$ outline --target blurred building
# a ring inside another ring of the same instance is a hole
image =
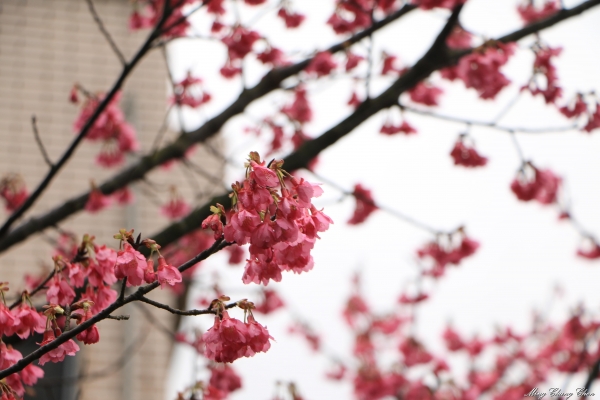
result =
[[[80,110],[79,106],[69,103],[69,92],[76,81],[91,92],[108,90],[121,71],[120,63],[99,30],[84,0],[0,0],[0,176],[10,173],[21,174],[30,190],[38,184],[48,169],[35,142],[30,119],[35,114],[41,138],[52,160],[56,160],[74,138],[73,123]],[[40,386],[31,398],[74,399],[90,400],[109,399],[164,399],[164,384],[172,344],[170,338],[156,327],[156,323],[173,330],[174,319],[166,312],[148,309],[151,314],[143,313],[139,308],[147,305],[131,305],[121,314],[131,314],[130,321],[107,320],[99,324],[101,343],[83,347],[74,361],[67,363],[48,384],[55,386],[52,393]],[[188,180],[175,165],[171,171],[156,171],[149,175],[148,183],[137,184],[132,189],[135,196],[134,203],[126,207],[115,206],[95,214],[82,212],[64,222],[59,228],[81,235],[88,233],[96,236],[96,243],[117,247],[117,241],[111,238],[121,227],[133,228],[144,235],[150,235],[168,222],[158,211],[158,206],[168,198],[168,187],[173,184],[189,199],[195,194]],[[125,83],[121,105],[129,122],[135,127],[143,152],[148,151],[165,118],[168,82],[165,61],[160,51],[153,51],[141,63]],[[64,201],[89,189],[91,179],[100,182],[117,171],[98,168],[94,161],[100,145],[84,142],[43,196],[27,214],[25,218],[43,213]],[[0,254],[0,281],[11,282],[11,294],[15,294],[24,288],[24,273],[39,274],[51,265],[52,247],[48,239],[57,237],[57,231],[50,230]],[[133,6],[129,0],[93,0],[99,15],[127,59],[131,58],[149,31],[131,33],[128,28],[128,19]],[[158,290],[150,297],[165,302],[173,302],[172,294]],[[9,214],[0,209],[0,222]],[[206,160],[207,156],[197,153],[194,158]]]

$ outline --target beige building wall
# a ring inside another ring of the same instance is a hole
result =
[[[76,81],[91,91],[107,91],[120,73],[122,67],[94,22],[85,0],[0,0],[0,177],[10,172],[22,174],[31,191],[48,171],[34,139],[31,124],[32,113],[36,115],[41,138],[52,160],[56,160],[75,136],[72,125],[79,112],[79,107],[68,102],[70,89]],[[171,342],[165,334],[161,332],[133,305],[122,313],[132,315],[129,321],[103,321],[100,325],[101,343],[83,348],[78,359],[80,371],[89,374],[114,368],[107,376],[85,379],[80,384],[82,400],[106,399],[163,399]],[[59,226],[80,236],[86,233],[95,234],[97,243],[115,247],[119,244],[112,237],[121,227],[133,228],[147,236],[169,222],[158,213],[158,204],[167,200],[169,185],[174,184],[191,201],[200,201],[191,182],[206,190],[207,184],[201,177],[183,174],[178,165],[168,171],[160,170],[149,175],[147,184],[140,183],[133,187],[136,199],[134,204],[127,207],[115,206],[95,214],[79,213]],[[165,62],[159,50],[155,50],[143,60],[125,84],[121,104],[129,122],[135,126],[143,152],[148,151],[165,117],[168,85]],[[100,144],[84,142],[44,195],[28,213],[26,217],[37,215],[89,189],[90,179],[100,182],[117,171],[98,168],[94,162]],[[11,281],[13,294],[23,290],[23,273],[39,273],[44,265],[51,267],[51,247],[41,234],[0,255],[0,281]],[[131,58],[149,31],[131,33],[128,28],[128,19],[132,6],[129,0],[94,0],[98,12],[127,59]],[[150,310],[163,325],[173,329],[173,318],[164,311]],[[115,365],[126,348],[133,344],[131,361],[120,367]],[[158,290],[149,297],[166,302],[173,302],[169,292]],[[198,151],[192,158],[215,164],[206,152]],[[0,221],[7,217],[6,211],[0,209]],[[57,237],[55,230],[48,230],[47,236]]]

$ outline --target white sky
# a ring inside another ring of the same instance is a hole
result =
[[[567,294],[552,307],[552,318],[560,319],[580,300],[596,310],[600,301],[600,264],[575,258],[580,236],[567,222],[558,222],[555,208],[517,201],[508,187],[520,162],[508,133],[473,126],[470,132],[480,153],[490,158],[487,167],[471,170],[453,166],[449,153],[463,125],[407,114],[408,121],[419,129],[419,135],[386,137],[378,133],[386,114],[381,112],[321,155],[317,173],[350,190],[359,181],[372,190],[378,202],[442,230],[451,230],[464,223],[470,236],[482,244],[477,254],[449,271],[435,287],[432,298],[420,308],[417,332],[434,350],[442,350],[441,333],[449,319],[461,333],[471,335],[477,332],[488,338],[495,324],[509,325],[521,332],[529,328],[533,309],[548,311],[553,285],[560,284]],[[364,294],[374,309],[385,311],[394,308],[399,292],[416,273],[415,250],[432,239],[431,235],[378,210],[365,224],[357,227],[346,225],[355,204],[351,198],[337,203],[341,193],[325,185],[325,195],[317,202],[336,222],[315,246],[315,270],[303,275],[285,274],[281,283],[272,285],[291,307],[268,317],[257,317],[277,340],[268,353],[237,361],[232,365],[244,378],[244,389],[231,395],[231,399],[271,399],[275,380],[296,381],[301,394],[308,400],[351,398],[351,385],[328,382],[323,376],[332,364],[324,357],[312,352],[301,338],[285,333],[292,320],[288,311],[307,320],[321,333],[326,350],[349,358],[353,340],[340,315],[350,289],[350,275],[362,270]],[[572,211],[588,230],[600,236],[600,156],[599,134],[572,133],[516,134],[525,156],[542,168],[548,167],[564,178],[572,201]],[[600,24],[600,10],[596,9],[542,33],[541,38],[552,46],[564,46],[564,51],[556,63],[565,101],[576,91],[600,90]],[[218,43],[196,40],[177,41],[170,49],[177,78],[190,69],[203,78],[214,101],[199,114],[186,113],[188,128],[192,128],[230,104],[239,94],[240,81],[225,81],[216,73],[226,58],[225,48]],[[475,93],[459,84],[442,83],[446,92],[436,113],[482,121],[491,121],[513,98],[530,76],[532,57],[526,49],[532,38],[520,42],[520,50],[503,71],[517,83],[501,93],[494,102],[478,101]],[[328,0],[295,1],[293,7],[309,17],[300,30],[285,31],[273,11],[262,18],[256,28],[281,48],[305,55],[339,41],[324,23],[332,11]],[[410,65],[421,55],[445,21],[445,11],[415,12],[375,35],[375,60],[383,49],[398,55],[402,61]],[[350,79],[324,79],[309,85],[315,118],[305,129],[310,136],[318,135],[352,112],[345,104],[353,87]],[[515,11],[516,1],[469,0],[460,19],[466,28],[493,38],[521,26]],[[524,94],[500,124],[512,127],[558,127],[570,124],[555,111],[546,108],[541,99]],[[240,116],[224,127],[228,155],[240,165],[227,174],[232,181],[240,177],[247,152],[266,148],[241,130],[252,121]],[[202,279],[209,279],[212,271],[218,271],[225,292],[234,299],[254,296],[255,287],[241,284],[242,267],[230,268],[222,255],[215,255],[202,267]],[[193,381],[195,355],[184,346],[176,346],[167,399]],[[247,112],[255,119],[273,113],[290,94],[275,93],[252,105]],[[206,329],[212,324],[212,317],[197,317],[186,322]],[[250,85],[263,75],[260,69],[249,64],[247,78]],[[242,20],[249,22],[258,10],[241,7]],[[377,78],[372,86],[375,95],[391,81]],[[198,31],[205,32],[205,14],[199,14]],[[565,1],[569,7],[580,1]]]

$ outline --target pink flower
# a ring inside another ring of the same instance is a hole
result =
[[[287,116],[291,119],[298,122],[302,124],[308,122],[312,121],[312,111],[308,102],[306,90],[302,87],[298,87],[294,93],[294,99],[293,103],[282,108],[281,112]]]
[[[310,63],[305,70],[308,73],[316,73],[317,77],[321,77],[329,74],[337,67],[337,63],[333,59],[331,53],[327,52],[318,52],[313,58]]]
[[[127,286],[138,286],[143,283],[144,275],[147,265],[145,257],[131,246],[129,243],[124,243],[124,246],[123,250],[119,251],[117,255],[115,267],[115,275],[117,279],[127,278]]]
[[[106,196],[99,190],[95,188],[91,190],[85,206],[85,210],[91,213],[94,213],[103,209],[110,205],[112,199],[108,196]]]
[[[393,135],[399,133],[404,133],[405,135],[409,135],[417,133],[417,130],[407,122],[403,121],[400,125],[394,125],[389,122],[385,123],[380,130],[380,133],[387,135]]]
[[[594,239],[588,238],[587,242],[588,242],[586,246],[577,250],[577,255],[584,258],[591,260],[600,258],[600,246]]]
[[[223,233],[223,224],[221,220],[221,214],[212,214],[203,221],[201,225],[201,229],[211,229],[214,233],[214,240],[218,240],[222,237]]]
[[[521,171],[511,184],[511,189],[515,194],[519,200],[524,201],[536,200],[543,204],[551,204],[556,202],[557,195],[561,182],[561,178],[557,176],[550,170],[540,170],[529,163],[524,167],[529,169],[529,178],[527,172]]]
[[[242,384],[241,377],[231,367],[226,364],[210,367],[211,376],[209,381],[209,385],[222,391],[228,394],[232,392],[241,388]]]
[[[285,306],[284,302],[274,290],[268,289],[263,289],[262,292],[264,299],[260,304],[256,305],[254,311],[264,314],[269,314],[280,308]]]
[[[345,66],[345,71],[348,72],[354,69],[363,59],[364,61],[364,57],[353,53],[347,50],[346,55],[347,58]]]
[[[245,356],[247,343],[248,329],[244,323],[234,318],[230,318],[227,312],[223,312],[222,320],[217,316],[215,317],[214,324],[207,332],[203,334],[202,339],[205,344],[205,356],[209,359],[218,362],[232,362],[241,357]]]
[[[85,345],[92,344],[99,342],[100,338],[98,329],[96,324],[93,325],[77,335],[76,338],[80,341],[84,343]],[[80,324],[93,317],[91,311],[88,309],[81,313],[82,317],[79,323]],[[81,312],[83,310],[77,310]]]
[[[277,187],[279,184],[279,180],[276,173],[271,169],[259,164],[252,160],[250,163],[252,170],[250,177],[255,180],[257,184],[263,187]]]
[[[510,82],[499,69],[508,62],[509,58],[514,52],[515,45],[512,43],[506,44],[499,42],[494,42],[466,56],[461,58],[457,66],[445,69],[441,71],[443,77],[450,80],[461,79],[467,88],[474,88],[482,99],[493,99],[503,88],[507,86]]]
[[[451,48],[458,49],[467,49],[471,47],[472,38],[472,34],[466,31],[458,25],[453,28],[452,32],[446,41],[447,45]]]
[[[176,195],[161,207],[161,213],[168,218],[173,220],[178,219],[188,214],[191,208],[187,202],[181,198]]]
[[[180,271],[172,265],[168,265],[164,257],[160,256],[158,258],[158,267],[157,272],[158,280],[162,289],[165,284],[172,286],[176,283],[180,283],[182,281],[182,277]]]
[[[487,163],[487,158],[482,156],[472,147],[465,145],[464,141],[462,136],[460,136],[450,154],[454,161],[454,164],[472,168],[476,167],[485,166]]]
[[[45,325],[46,321],[44,317],[33,308],[26,304],[21,303],[15,311],[15,315],[19,322],[14,327],[15,333],[22,339],[27,339],[32,332],[43,333],[45,329]]]
[[[404,355],[404,362],[406,366],[410,367],[419,364],[427,363],[433,360],[433,358],[431,354],[427,352],[425,348],[415,339],[409,337],[401,343],[399,348],[400,352]]]
[[[443,92],[443,90],[439,88],[423,82],[419,82],[412,88],[409,91],[410,98],[413,102],[423,104],[429,106],[434,106],[438,105],[439,101],[439,97]]]
[[[15,329],[19,324],[19,320],[13,315],[8,307],[0,300],[0,334],[8,336],[12,335]]]
[[[370,190],[365,189],[361,184],[356,184],[353,192],[356,202],[356,207],[354,213],[352,217],[348,222],[348,224],[355,225],[362,223],[366,220],[369,215],[378,209],[374,202],[372,195]]]
[[[235,265],[241,263],[245,258],[245,252],[243,248],[241,246],[237,245],[234,245],[227,247],[226,250],[229,254],[229,256],[228,263],[231,265]]]
[[[465,346],[465,344],[456,331],[449,326],[445,330],[443,334],[443,338],[447,348],[451,351],[457,351],[463,349]]]
[[[280,8],[277,15],[283,19],[287,28],[291,28],[290,29],[299,27],[302,22],[304,21],[305,17],[304,15],[298,13],[290,12],[284,8]]]
[[[71,304],[75,297],[75,291],[68,282],[59,275],[55,275],[53,279],[52,278],[49,284],[49,287],[46,293],[47,301],[52,304],[57,304],[62,305]]]
[[[69,340],[52,350],[40,357],[39,362],[38,360],[39,365],[43,365],[48,362],[58,363],[64,360],[65,356],[74,356],[80,348],[71,338]],[[40,344],[41,347],[55,340],[56,339],[54,331],[50,329],[45,331],[44,334],[43,340]]]
[[[527,1],[521,4],[516,8],[522,20],[527,24],[529,24],[538,20],[546,18],[550,16],[560,10],[560,5],[559,1],[555,0],[545,0],[542,7],[538,7],[531,1]]]
[[[267,249],[265,253],[255,252],[251,252],[251,258],[247,261],[242,279],[243,283],[248,284],[252,282],[258,284],[268,285],[269,281],[272,280],[276,282],[280,282],[282,278],[281,274],[282,270],[273,260],[272,249]]]
[[[234,29],[230,35],[223,38],[222,42],[227,46],[228,50],[229,60],[235,60],[242,59],[252,51],[253,44],[261,38],[260,34],[255,31],[250,31],[241,27],[239,27]]]

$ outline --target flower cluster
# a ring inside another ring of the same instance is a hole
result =
[[[252,313],[253,303],[244,301],[238,302],[238,306],[245,309],[249,313],[246,323],[230,317],[225,309],[223,302],[229,300],[227,296],[222,296],[213,302],[211,309],[215,310],[217,314],[214,321],[214,325],[205,333],[201,336],[205,346],[204,354],[209,359],[217,362],[230,363],[239,358],[244,357],[251,357],[260,352],[266,352],[271,346],[270,339],[274,339],[269,334],[268,330],[254,319]]]
[[[469,145],[465,143],[465,135],[460,135],[452,150],[450,154],[454,161],[454,164],[472,168],[477,167],[485,166],[488,160],[486,157],[482,156],[476,151],[474,147]]]
[[[474,88],[482,99],[494,99],[499,92],[511,82],[508,79],[499,69],[508,62],[509,58],[514,52],[515,45],[511,43],[507,44],[491,41],[486,43],[472,53],[461,58],[457,66],[444,69],[440,72],[444,78],[451,80],[457,79],[462,80],[467,88]]]
[[[133,3],[135,8],[130,17],[129,26],[131,30],[145,29],[154,27],[161,20],[165,6],[165,0],[137,0]],[[196,2],[196,0],[167,0],[170,4],[170,14],[162,26],[162,35],[167,38],[179,37],[184,36],[189,25],[188,19],[184,16],[183,11],[184,7],[188,5]],[[217,1],[212,1],[212,3],[220,3]]]
[[[124,154],[137,151],[139,147],[134,128],[125,121],[125,117],[118,105],[122,95],[118,91],[94,123],[87,133],[85,137],[88,141],[102,142],[102,147],[101,151],[96,158],[96,162],[100,165],[106,167],[111,167],[121,165],[124,161]],[[73,126],[74,131],[79,133],[94,113],[101,102],[104,98],[106,94],[99,94],[95,96],[91,96],[88,94],[80,113]]]
[[[356,184],[352,193],[356,201],[356,206],[352,217],[348,222],[348,224],[353,225],[357,225],[363,223],[367,218],[371,214],[378,209],[373,198],[371,191],[365,188],[360,184]]]
[[[171,103],[180,106],[187,106],[191,108],[197,108],[211,100],[211,95],[202,89],[202,79],[197,77],[192,76],[189,70],[186,76],[182,81],[175,83],[173,89],[174,93],[171,98]]]
[[[211,208],[214,214],[203,221],[202,228],[212,228],[218,238],[222,231],[225,240],[240,245],[249,244],[250,257],[247,261],[242,279],[244,283],[260,283],[267,285],[270,280],[281,281],[281,271],[305,272],[313,268],[313,260],[310,254],[319,233],[327,230],[333,221],[311,203],[311,198],[322,195],[322,190],[319,186],[292,176],[282,169],[283,161],[274,161],[267,166],[254,151],[250,156],[247,166],[247,177],[242,183],[236,182],[232,187],[232,210],[226,213],[222,206]],[[226,216],[227,224],[223,227],[221,216]]]
[[[448,265],[458,265],[465,258],[474,254],[479,247],[479,243],[465,235],[463,229],[459,228],[456,232],[448,235],[447,242],[442,242],[441,238],[436,241],[428,243],[422,248],[417,251],[417,256],[421,259],[430,259],[433,263],[432,267],[424,272],[424,274],[436,278],[438,278],[444,274],[445,270]]]
[[[544,0],[543,5],[540,7],[535,5],[533,1],[529,0],[525,0],[516,8],[522,20],[527,24],[529,24],[538,20],[546,18],[554,14],[561,9],[559,0]]]
[[[541,170],[535,167],[531,162],[527,162],[522,167],[515,178],[512,182],[510,188],[520,201],[528,201],[535,200],[543,204],[552,204],[556,202],[557,198],[557,194],[561,184],[561,178],[557,176],[550,170]]]
[[[558,85],[558,79],[556,71],[556,67],[552,64],[552,58],[559,56],[563,48],[552,48],[538,43],[533,48],[535,54],[535,58],[533,66],[533,75],[529,83],[524,89],[529,90],[533,96],[539,94],[543,96],[547,104],[554,104],[562,96],[562,90]],[[539,78],[542,78],[543,84],[539,84]]]
[[[29,386],[35,385],[38,380],[44,376],[44,372],[40,367],[30,364],[18,373],[10,375],[0,383],[0,398],[3,400],[12,400],[23,397],[25,393],[24,385]],[[0,341],[0,371],[10,367],[23,358],[21,353],[10,345],[6,345],[4,342]]]
[[[337,0],[335,10],[326,23],[331,26],[335,33],[340,34],[352,33],[358,30],[366,28],[371,25],[371,14],[375,12],[381,12],[386,14],[394,10],[396,6],[396,2],[392,0]]]

